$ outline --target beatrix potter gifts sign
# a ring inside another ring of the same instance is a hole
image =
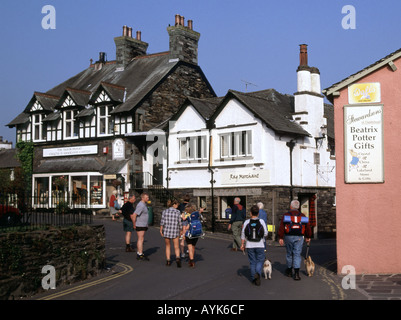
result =
[[[344,118],[345,148],[344,152],[345,156],[345,183],[384,183],[383,139],[383,105],[368,105],[350,106],[344,106]]]

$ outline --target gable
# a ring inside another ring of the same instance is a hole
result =
[[[73,100],[70,96],[69,94],[64,101],[61,107],[63,108],[76,106],[75,102]]]
[[[36,100],[34,104],[32,106],[29,111],[32,112],[39,111],[43,111],[43,108],[41,104]]]
[[[241,104],[238,100],[234,99],[230,99],[219,113],[215,119],[215,124],[217,128],[221,127],[225,127],[234,125],[239,126],[237,125],[242,125],[254,123],[256,120],[255,118],[248,108]]]
[[[176,121],[171,123],[170,126],[170,130],[174,132],[187,131],[191,131],[195,130],[204,129],[206,128],[206,124],[205,121],[201,115],[197,112],[193,106],[189,105],[188,105]]]

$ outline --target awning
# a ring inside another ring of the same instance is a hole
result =
[[[126,172],[121,172],[121,171],[127,163],[130,160],[112,160],[106,162],[105,166],[102,167],[99,172],[103,174],[109,174],[128,173]]]
[[[83,158],[69,158],[61,159],[43,160],[40,165],[36,168],[33,169],[34,173],[55,173],[78,172],[98,172],[103,168],[103,164],[98,161],[98,159],[91,157],[87,157]]]

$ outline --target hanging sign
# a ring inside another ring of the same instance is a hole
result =
[[[380,83],[361,83],[357,84],[353,84],[348,87],[348,96],[349,104],[370,103],[377,103],[381,102],[381,94]]]
[[[362,106],[344,106],[344,136],[345,140],[344,144],[345,166],[345,183],[384,183],[384,177],[383,142],[383,105],[364,105]]]

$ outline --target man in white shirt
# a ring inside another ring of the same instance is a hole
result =
[[[252,281],[255,285],[260,286],[260,278],[262,271],[264,260],[265,260],[264,245],[265,238],[266,238],[268,233],[266,225],[263,220],[258,218],[259,210],[258,206],[254,205],[250,209],[251,218],[245,221],[241,234],[241,243],[242,241],[241,250],[243,251],[247,248],[248,257],[250,264],[251,273]]]

